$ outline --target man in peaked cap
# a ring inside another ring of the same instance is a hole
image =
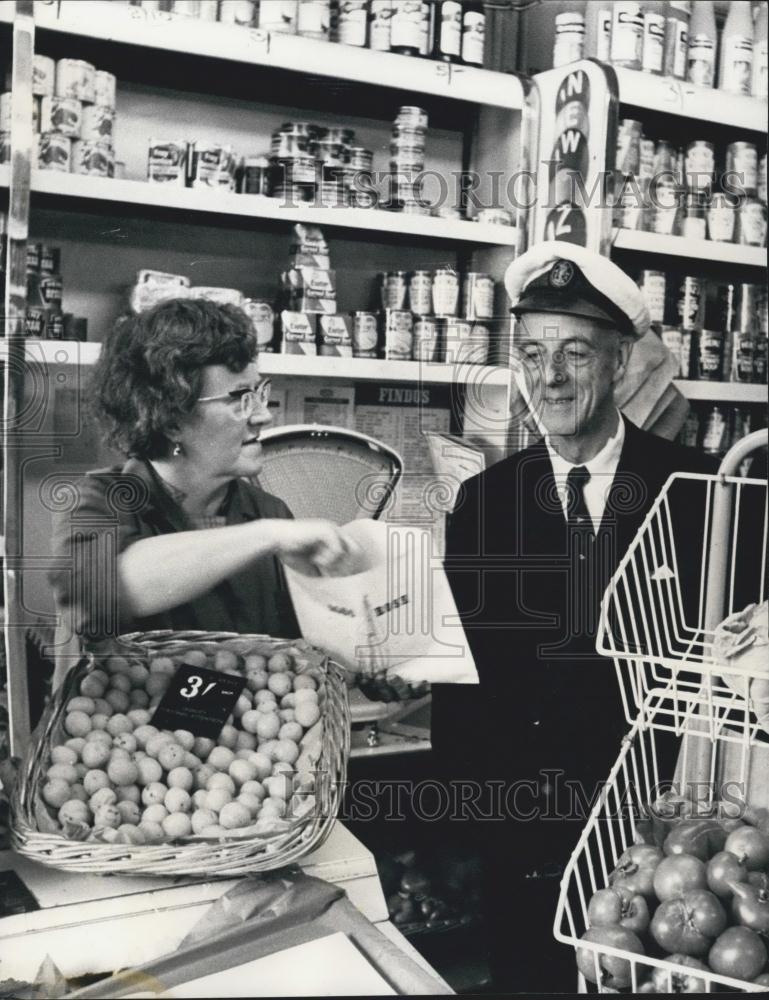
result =
[[[640,430],[618,412],[613,390],[623,377],[634,342],[649,330],[649,314],[637,285],[610,260],[569,243],[554,241],[537,245],[511,264],[504,279],[515,317],[514,348],[521,370],[519,385],[542,439],[465,482],[447,526],[446,567],[481,680],[477,689],[434,686],[432,731],[435,760],[444,778],[479,790],[474,814],[457,816],[450,833],[468,832],[483,855],[492,970],[495,989],[504,992],[573,992],[576,972],[573,952],[552,937],[560,878],[629,728],[613,663],[594,652],[600,602],[608,582],[669,475],[678,471],[712,472],[715,465],[703,455]],[[661,764],[661,778],[672,778],[673,755]],[[466,801],[472,792],[465,790],[449,801]]]

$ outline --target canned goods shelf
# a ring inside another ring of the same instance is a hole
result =
[[[79,3],[35,4],[36,27],[97,39],[275,68],[312,76],[321,76],[455,100],[461,100],[517,110],[524,106],[523,84],[517,76],[361,48],[344,46],[344,58],[338,57],[339,45],[310,38],[178,17],[172,14],[94,0]],[[13,4],[3,3],[0,7],[0,22],[13,21]]]
[[[511,226],[484,224],[471,221],[426,217],[374,209],[316,207],[312,205],[283,206],[279,198],[186,188],[140,181],[103,178],[52,171],[32,170],[31,192],[46,195],[111,202],[122,205],[139,205],[154,210],[176,210],[184,213],[186,217],[195,212],[225,216],[307,223],[343,229],[396,234],[423,239],[496,246],[516,247],[517,229]],[[0,167],[0,189],[9,187],[9,167]]]
[[[291,355],[263,353],[258,357],[262,374],[273,376],[319,377],[349,381],[406,382],[417,382],[425,384],[473,384],[507,389],[511,381],[510,369],[500,366],[485,366],[461,363],[453,364],[437,364],[412,361],[389,361],[377,359]],[[95,342],[80,342],[28,339],[25,344],[27,359],[31,365],[69,364],[76,365],[93,365],[100,354],[100,344]],[[0,362],[6,355],[6,341],[0,336]]]
[[[612,67],[616,73],[619,86],[619,96],[622,104],[719,124],[737,130],[748,130],[763,133],[767,131],[767,102],[758,98],[732,94],[713,88],[700,87],[687,82],[675,79],[618,67]]]
[[[676,380],[675,385],[687,399],[697,401],[729,402],[739,404],[753,404],[766,405],[767,395],[767,385],[724,382],[713,382],[705,380]]]
[[[613,229],[613,248],[665,256],[684,257],[701,261],[718,262],[747,267],[766,268],[767,262],[767,252],[766,248],[705,240],[694,240],[680,236],[660,235],[655,233],[626,229]]]

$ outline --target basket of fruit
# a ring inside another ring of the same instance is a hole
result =
[[[345,782],[350,727],[346,688],[340,668],[306,642],[222,633],[160,631],[124,636],[106,652],[88,652],[69,674],[41,720],[38,735],[22,766],[13,799],[12,842],[17,851],[42,863],[69,870],[97,873],[233,876],[278,868],[296,861],[322,844],[334,822]]]

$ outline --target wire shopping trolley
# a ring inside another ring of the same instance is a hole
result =
[[[606,886],[621,854],[634,845],[650,843],[650,809],[662,784],[674,778],[677,788],[696,788],[698,806],[711,806],[727,786],[752,805],[769,805],[769,647],[763,647],[763,655],[724,657],[721,622],[752,603],[760,604],[767,596],[766,551],[769,534],[766,481],[736,475],[742,463],[767,442],[767,430],[751,433],[727,453],[717,475],[677,474],[670,477],[616,571],[604,595],[596,645],[599,653],[613,657],[627,717],[632,726],[564,873],[554,925],[556,939],[579,948],[583,973],[579,973],[579,992],[675,992],[684,989],[684,977],[696,977],[699,990],[763,991],[766,987],[617,947],[580,941],[588,926],[588,906],[593,893]],[[678,763],[674,774],[665,773],[663,746],[677,737]],[[745,633],[744,649],[757,639]]]

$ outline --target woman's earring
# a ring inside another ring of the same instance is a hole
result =
[[[177,441],[174,445],[172,453],[174,457],[178,457],[182,452],[182,445]]]

